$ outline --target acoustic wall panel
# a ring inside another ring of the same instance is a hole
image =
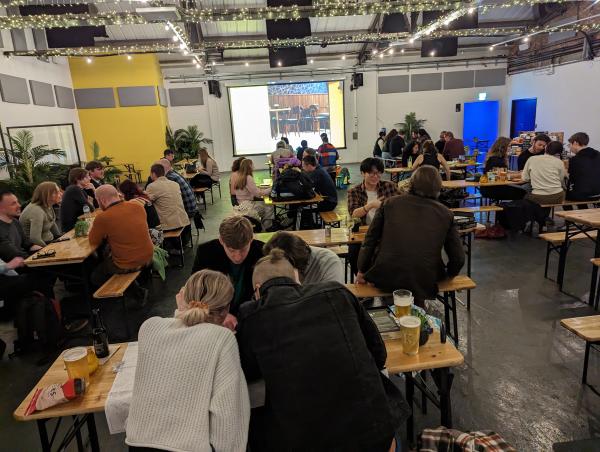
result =
[[[75,109],[75,104],[73,92],[72,88],[55,85],[54,88],[58,107],[63,108],[71,109]]]
[[[203,92],[201,87],[192,87],[188,88],[177,88],[169,89],[169,95],[170,103],[171,107],[181,106],[204,105]]]
[[[506,68],[501,69],[481,70],[475,71],[475,87],[496,86],[500,86],[505,85],[506,79]]]
[[[382,76],[378,77],[378,94],[400,93],[409,92],[409,75],[400,75],[398,76]]]
[[[429,73],[427,74],[413,74],[411,77],[411,92],[421,91],[442,90],[442,73]]]
[[[164,107],[167,107],[168,105],[166,89],[162,87],[159,86],[158,89],[159,100],[159,104]]]
[[[30,104],[30,98],[26,79],[2,74],[0,74],[0,92],[2,96],[2,100],[5,102],[23,104]]]
[[[455,71],[451,72],[444,72],[444,89],[451,89],[470,88],[474,87],[474,71]]]
[[[27,48],[27,44],[25,35],[25,31],[22,29],[11,29],[10,32],[13,44],[13,49],[16,51],[24,51],[28,50]]]
[[[36,105],[45,106],[49,106],[53,107],[56,105],[52,88],[51,84],[31,80],[29,81],[33,102]]]
[[[135,86],[133,87],[118,87],[117,91],[119,99],[119,105],[122,107],[145,106],[153,106],[157,105],[156,86]]]
[[[76,104],[78,109],[108,108],[115,108],[115,101],[113,88],[89,88],[85,89],[74,89]]]

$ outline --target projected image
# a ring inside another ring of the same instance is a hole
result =
[[[234,139],[234,155],[264,154],[271,153],[282,136],[286,137],[294,148],[299,147],[302,140],[306,140],[309,147],[317,148],[321,143],[320,134],[327,133],[330,142],[337,148],[345,148],[344,117],[344,104],[343,81],[292,83],[229,88],[229,97]]]

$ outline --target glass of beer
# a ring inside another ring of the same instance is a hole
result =
[[[88,352],[86,347],[75,347],[65,351],[63,358],[68,375],[70,379],[80,378],[86,380],[86,386],[89,382]]]
[[[394,306],[394,313],[395,317],[400,318],[404,316],[409,316],[411,313],[411,309],[414,299],[411,291],[400,289],[393,292]]]
[[[404,316],[399,319],[401,330],[401,339],[404,353],[408,355],[413,356],[417,354],[419,350],[419,342],[421,321],[418,317],[412,316]]]

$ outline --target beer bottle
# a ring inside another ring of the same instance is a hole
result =
[[[94,349],[95,353],[98,358],[103,358],[109,356],[108,336],[107,331],[103,323],[98,309],[92,309],[92,336]]]

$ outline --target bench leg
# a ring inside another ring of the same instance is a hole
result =
[[[559,263],[557,273],[557,282],[559,285],[559,289],[562,293],[565,267],[567,254],[569,243],[568,236],[569,238],[569,223],[567,220],[566,224],[565,239],[560,248],[559,257]]]
[[[181,255],[181,267],[184,267],[184,251],[183,242],[182,238],[183,232],[179,235],[179,240]]]
[[[586,345],[584,359],[584,363],[582,379],[582,384],[586,385],[587,383],[587,375],[589,358],[589,354],[591,346],[591,343],[588,341],[586,341]]]
[[[443,296],[444,312],[444,321],[448,330],[448,334],[454,339],[451,332],[450,331],[450,309],[448,292],[444,292]]]
[[[598,274],[598,267],[595,265],[593,265],[592,272],[592,278],[590,287],[590,291],[588,303],[591,305],[595,302],[595,293],[597,289],[596,285]],[[595,251],[594,256],[595,258],[600,257],[600,236],[597,236],[595,243]],[[600,234],[600,230],[596,232]]]
[[[457,346],[459,345],[458,323],[457,315],[456,302],[456,293],[457,292],[454,291],[450,292],[450,298],[452,302],[451,310],[452,310],[453,325],[454,339]]]
[[[548,279],[547,278],[547,276],[549,264],[549,259],[551,251],[551,245],[549,241],[547,244],[547,246],[545,259],[545,263],[544,278]]]
[[[413,409],[414,387],[414,381],[413,383],[411,372],[404,373],[405,379],[405,390],[406,400],[409,406],[409,415],[406,421],[407,423],[407,438],[410,444],[414,443],[414,422]]]
[[[450,391],[453,377],[448,368],[440,368],[440,386],[438,391],[440,404],[441,424],[449,429],[452,428],[452,415],[451,408]]]
[[[126,299],[124,295],[121,299],[124,316],[125,327],[126,327],[127,340],[131,340],[131,333],[129,325],[128,311],[126,305]]]

